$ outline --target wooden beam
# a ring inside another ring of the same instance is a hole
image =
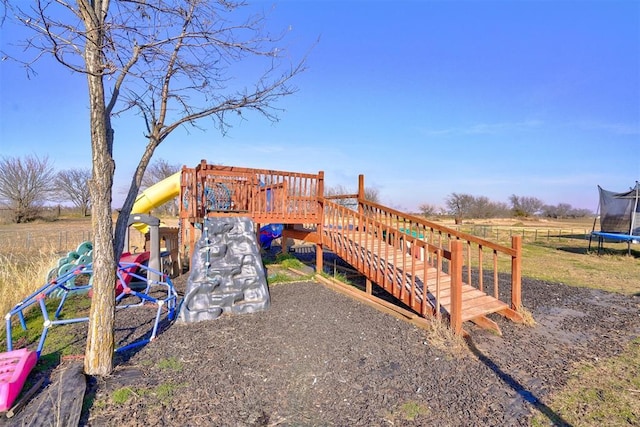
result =
[[[384,313],[388,314],[426,330],[431,330],[431,323],[426,319],[421,317],[417,314],[371,295],[338,281],[329,279],[316,275],[315,280],[328,287],[334,290],[356,299]]]
[[[320,237],[318,233],[314,230],[302,230],[290,228],[285,228],[282,234],[283,238],[290,238],[298,240],[301,240],[305,242],[314,243],[320,243]]]
[[[524,323],[524,319],[522,315],[518,312],[510,308],[505,308],[496,312],[511,320],[517,323]]]
[[[497,335],[502,336],[502,332],[498,324],[485,316],[479,316],[469,320],[475,324],[481,327],[495,332]]]
[[[27,392],[23,394],[19,401],[6,413],[6,418],[11,418],[17,414],[22,408],[26,406],[29,401],[41,387],[44,383],[46,377],[41,377]]]

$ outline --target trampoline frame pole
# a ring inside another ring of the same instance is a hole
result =
[[[636,212],[638,207],[639,191],[640,182],[636,180],[635,193],[636,191],[634,202],[634,206],[631,212],[631,217],[629,235],[633,235],[633,232],[635,228],[635,224]]]

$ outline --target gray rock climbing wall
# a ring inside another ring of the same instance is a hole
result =
[[[194,322],[215,319],[225,313],[236,314],[253,312],[268,309],[270,301],[264,268],[260,254],[253,223],[249,217],[230,217],[228,218],[208,218],[204,221],[202,236],[196,245],[191,262],[191,271],[178,319],[179,322]]]

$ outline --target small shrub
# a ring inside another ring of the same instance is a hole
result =
[[[523,318],[523,321],[524,325],[532,327],[536,325],[536,322],[531,312],[523,306],[520,306],[517,311]]]
[[[461,356],[467,354],[467,347],[463,337],[455,334],[453,330],[448,323],[440,319],[433,317],[429,317],[428,320],[430,327],[426,333],[426,339],[429,344],[430,345],[445,352],[450,356]]]

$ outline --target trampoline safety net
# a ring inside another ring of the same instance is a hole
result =
[[[611,233],[616,233],[629,235],[640,236],[640,182],[636,182],[635,187],[626,192],[618,193],[606,190],[598,186],[600,198],[600,227],[602,232]]]

